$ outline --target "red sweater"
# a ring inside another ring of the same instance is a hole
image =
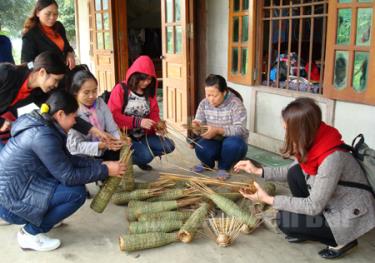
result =
[[[126,78],[123,82],[126,86],[129,79],[133,73],[143,73],[153,77],[155,80],[156,85],[154,95],[149,97],[148,99],[150,107],[150,114],[145,117],[157,122],[160,120],[159,111],[156,94],[157,85],[155,69],[152,60],[147,56],[140,56],[132,65],[127,71]],[[126,128],[128,129],[139,128],[138,125],[140,125],[140,121],[135,121],[136,117],[132,116],[125,115],[122,111],[124,102],[124,89],[118,83],[112,91],[108,104],[108,105],[113,115],[115,121],[120,128]],[[156,132],[152,129],[153,130],[145,130],[145,134],[152,134]],[[132,90],[128,89],[128,94],[129,96]]]

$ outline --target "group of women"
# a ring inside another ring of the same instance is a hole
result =
[[[53,0],[38,0],[32,15],[26,22],[23,34],[22,65],[0,64],[0,130],[1,134],[0,169],[0,217],[8,223],[24,225],[16,235],[20,248],[41,251],[55,250],[61,244],[59,239],[50,238],[45,234],[55,225],[72,214],[84,203],[86,195],[84,187],[86,183],[104,179],[109,176],[121,176],[127,168],[118,161],[118,151],[123,146],[118,129],[126,129],[131,138],[134,151],[133,162],[146,171],[152,169],[149,164],[153,158],[174,151],[174,142],[168,139],[161,140],[158,136],[165,131],[156,128],[160,118],[156,96],[157,82],[154,66],[151,59],[146,56],[139,57],[127,71],[126,79],[114,87],[107,105],[98,95],[98,82],[86,67],[75,65],[74,53],[66,37],[63,25],[57,21],[59,5]],[[258,168],[250,161],[239,161],[246,156],[249,132],[246,127],[247,113],[240,96],[227,86],[225,79],[219,75],[207,76],[205,84],[206,98],[200,102],[191,128],[199,134],[194,143],[196,155],[200,162],[192,168],[196,173],[215,168],[217,162],[217,177],[224,180],[229,178],[232,167],[237,172],[243,170],[268,180],[287,180],[292,196],[268,196],[256,182],[257,193],[253,195],[241,192],[245,198],[266,203],[279,210],[277,222],[289,242],[318,241],[328,246],[318,253],[323,258],[335,258],[343,255],[358,244],[356,239],[375,227],[375,202],[370,192],[362,189],[339,185],[341,179],[368,185],[362,169],[350,153],[339,147],[343,142],[339,131],[323,122],[319,106],[310,98],[299,98],[287,105],[282,114],[285,131],[285,146],[282,153],[296,160],[289,168]],[[18,117],[20,108],[31,103],[38,105],[41,109]]]

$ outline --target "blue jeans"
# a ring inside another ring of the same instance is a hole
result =
[[[203,149],[197,145],[195,147],[195,151],[198,158],[203,164],[213,169],[215,165],[215,161],[218,161],[218,168],[224,170],[229,170],[235,163],[239,161],[245,157],[247,152],[248,146],[240,136],[230,136],[225,138],[222,140],[213,140],[215,139],[208,140],[203,138],[199,139],[197,143],[203,147]]]
[[[41,225],[37,226],[30,223],[21,217],[16,215],[4,208],[0,206],[0,217],[9,223],[14,224],[21,225],[25,224],[24,228],[29,234],[35,235],[48,232],[54,225],[60,222],[71,215],[81,207],[84,203],[86,199],[86,191],[84,186],[66,186],[59,184],[56,189],[50,201],[48,210],[43,217]]]
[[[137,165],[144,165],[149,163],[153,160],[154,156],[159,156],[173,152],[175,148],[174,143],[172,140],[155,135],[148,135],[139,140],[132,140],[132,147],[134,151],[133,156],[133,163]],[[151,150],[153,152],[150,152],[150,148]]]

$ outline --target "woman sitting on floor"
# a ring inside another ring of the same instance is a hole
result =
[[[225,80],[222,76],[210,74],[205,81],[205,90],[206,98],[201,101],[198,107],[195,118],[192,122],[193,130],[208,129],[201,134],[201,138],[197,140],[197,144],[195,148],[196,155],[202,164],[197,165],[192,169],[196,172],[203,172],[205,167],[214,168],[216,160],[218,163],[218,171],[217,175],[219,179],[225,179],[229,178],[229,171],[234,164],[246,156],[248,147],[247,142],[249,133],[246,127],[247,117],[246,110],[240,98],[231,91],[229,89]]]
[[[118,140],[105,142],[89,134],[87,135],[73,129],[69,131],[67,142],[67,147],[71,154],[78,155],[78,154],[87,156],[100,157],[104,160],[119,160],[119,151],[124,144],[120,140],[120,133],[118,128],[113,119],[112,114],[104,100],[97,96],[98,88],[98,82],[89,70],[80,70],[74,74],[70,88],[70,92],[77,100],[79,104],[77,115],[100,130],[107,132]]]
[[[343,144],[341,136],[337,129],[322,122],[322,113],[318,105],[311,98],[298,98],[287,106],[282,112],[282,117],[286,131],[285,138],[285,145],[282,152],[288,156],[295,156],[296,160],[290,167],[276,168],[257,168],[249,161],[241,161],[233,167],[237,172],[241,170],[263,177],[267,180],[287,181],[293,197],[280,195],[272,197],[265,193],[256,182],[257,193],[250,195],[240,191],[244,197],[271,205],[278,210],[277,222],[281,231],[285,233],[287,241],[295,243],[307,240],[318,241],[328,246],[319,252],[320,257],[331,259],[339,257],[357,245],[357,239],[375,227],[375,201],[370,190],[346,186],[344,182],[350,182],[360,184],[365,187],[369,187],[367,180],[359,164],[351,154],[339,146]]]
[[[118,84],[111,93],[108,105],[118,126],[122,129],[127,129],[132,140],[132,148],[134,149],[133,158],[133,163],[137,165],[144,170],[151,170],[152,168],[149,164],[155,156],[159,156],[170,153],[175,149],[174,144],[172,140],[158,136],[155,132],[162,133],[165,131],[156,131],[156,126],[160,120],[158,103],[156,95],[157,83],[156,75],[154,65],[151,59],[147,56],[141,56],[136,59],[127,72],[125,81]]]
[[[86,199],[86,193],[84,184],[99,180],[103,180],[109,176],[121,176],[125,171],[125,166],[119,162],[104,162],[97,159],[72,156],[66,148],[66,135],[75,123],[76,113],[78,105],[74,97],[66,92],[59,91],[52,94],[47,101],[41,108],[40,112],[36,111],[22,116],[13,123],[11,132],[12,136],[0,153],[0,217],[7,222],[14,224],[24,225],[17,234],[18,245],[23,249],[30,249],[38,251],[50,251],[59,247],[61,243],[59,239],[53,239],[44,234],[50,231],[52,227],[71,215],[82,206]]]

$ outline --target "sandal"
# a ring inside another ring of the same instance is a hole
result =
[[[193,172],[197,173],[201,173],[205,171],[205,167],[201,164],[197,164],[199,165],[195,165],[192,169]]]
[[[217,173],[217,179],[222,180],[223,180],[223,181],[228,179],[230,178],[230,174],[225,170],[219,169]]]

